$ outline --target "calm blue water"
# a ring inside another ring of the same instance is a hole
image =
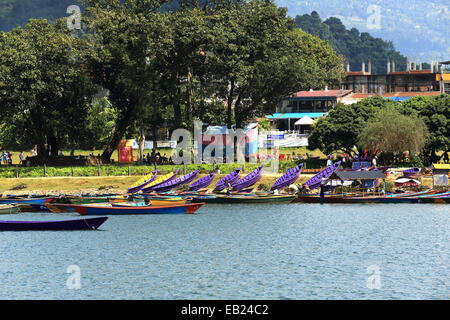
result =
[[[212,205],[204,206],[197,215],[143,216],[127,216],[111,217],[102,227],[102,231],[66,232],[0,232],[0,299],[446,299],[450,298],[450,207],[446,205],[407,204],[345,205],[290,204],[286,205],[248,205],[244,206]],[[70,275],[66,271],[69,265],[79,265],[81,272],[81,290],[67,289],[66,282]],[[55,219],[61,215],[36,213],[0,217],[4,220]],[[366,269],[372,265],[380,269],[380,289],[368,289],[367,282],[372,273]]]

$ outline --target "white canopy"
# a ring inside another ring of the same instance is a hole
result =
[[[295,125],[312,125],[314,122],[314,120],[308,116],[305,116],[303,117],[296,122],[295,121]]]

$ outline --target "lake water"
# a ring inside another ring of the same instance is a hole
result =
[[[206,205],[195,215],[113,216],[97,231],[71,232],[0,232],[0,299],[450,299],[450,206],[430,204],[393,204],[353,205],[289,204],[285,205]],[[1,220],[17,220],[71,218],[75,216],[38,213],[25,213],[17,215],[0,216]],[[71,274],[66,272],[72,264],[80,268],[81,289],[69,289],[66,283]]]

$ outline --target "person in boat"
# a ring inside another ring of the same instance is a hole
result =
[[[294,194],[298,193],[299,189],[295,184],[290,184],[292,185],[289,185],[288,189],[288,193],[292,195],[293,194]]]
[[[227,181],[227,186],[226,193],[227,195],[231,195],[231,193],[233,189],[232,185],[228,182]]]

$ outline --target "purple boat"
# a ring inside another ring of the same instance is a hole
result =
[[[174,173],[170,178],[155,185],[147,188],[143,188],[142,191],[143,193],[147,193],[152,191],[157,187],[163,184],[171,181],[175,179],[178,174],[179,170],[176,170],[172,173]]]
[[[278,179],[276,181],[273,185],[271,189],[272,191],[281,189],[294,183],[299,177],[303,168],[304,164],[303,163],[291,169],[285,174]]]
[[[410,169],[405,170],[404,169],[403,174],[405,178],[410,178],[416,176],[420,174],[420,168],[412,168]]]
[[[151,178],[145,181],[137,186],[133,187],[128,189],[128,193],[136,193],[138,192],[146,186],[152,182],[157,179],[158,170],[154,170],[152,173],[152,174]]]
[[[241,167],[240,169],[235,170],[220,180],[216,186],[214,190],[214,192],[219,192],[227,188],[228,184],[228,183],[232,185],[233,183],[237,182],[240,176]]]
[[[231,186],[233,186],[233,190],[239,192],[246,188],[253,186],[255,184],[262,178],[261,173],[264,166],[265,165],[262,165],[256,169],[243,178]]]
[[[109,218],[105,217],[99,217],[97,218],[88,218],[73,220],[47,221],[0,221],[0,231],[64,231],[87,230],[96,230]]]
[[[310,190],[316,189],[316,188],[320,187],[321,183],[322,183],[322,179],[327,179],[337,170],[341,163],[340,161],[339,161],[323,170],[319,173],[314,176],[306,182],[303,186],[308,186]]]
[[[214,178],[215,173],[212,173],[198,180],[190,185],[189,190],[190,191],[197,191],[209,187],[212,182]]]
[[[190,183],[191,182],[195,179],[200,171],[196,170],[179,178],[163,183],[157,186],[153,187],[153,191],[160,192],[166,192],[171,190],[179,186]]]

